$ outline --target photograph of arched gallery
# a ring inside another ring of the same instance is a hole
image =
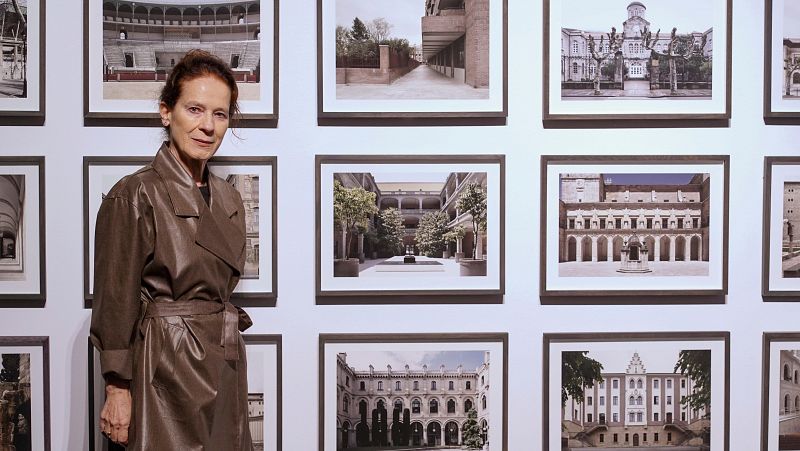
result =
[[[566,173],[560,175],[559,240],[559,276],[633,276],[647,274],[664,276],[681,275],[708,275],[709,205],[710,175],[703,173],[620,173],[616,174]]]

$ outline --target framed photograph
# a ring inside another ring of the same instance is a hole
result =
[[[209,162],[209,168],[211,172],[232,184],[241,194],[245,208],[246,234],[246,250],[247,254],[244,271],[230,300],[241,306],[259,306],[272,307],[276,305],[277,289],[277,157],[214,157]],[[94,280],[94,242],[96,218],[104,195],[123,177],[132,173],[152,161],[152,157],[84,157],[84,296],[86,308],[91,308]]]
[[[0,307],[43,307],[46,299],[45,192],[45,164],[44,157],[0,157],[0,294]]]
[[[447,118],[505,118],[507,114],[507,0],[452,0],[442,1],[408,0],[400,2],[393,0],[318,0],[318,118],[323,119],[360,118],[372,119]]]
[[[800,116],[800,6],[790,0],[765,0],[765,42],[764,95],[764,117],[769,122],[777,120],[792,120],[796,123]]]
[[[761,451],[793,450],[798,448],[797,443],[800,438],[800,426],[798,426],[798,410],[800,410],[800,388],[798,376],[800,372],[800,333],[794,332],[763,333],[763,358]]]
[[[604,333],[544,334],[543,411],[543,449],[547,451],[570,451],[598,447],[618,449],[626,448],[691,451],[729,451],[730,372],[729,332],[666,332],[662,333]]]
[[[7,449],[18,451],[51,451],[50,418],[49,344],[49,337],[15,336],[0,337],[0,404],[3,408],[0,418],[1,446]]]
[[[318,304],[381,303],[501,303],[504,290],[504,155],[449,156],[371,156],[363,155],[341,156],[317,155],[316,160],[316,280]]]
[[[763,257],[762,272],[762,293],[766,301],[785,300],[793,301],[800,299],[800,239],[796,239],[800,233],[800,157],[766,157],[764,172],[764,224],[762,253]]]
[[[653,0],[644,2],[621,0],[592,4],[579,0],[544,0],[544,120],[572,120],[689,119],[726,120],[730,118],[731,38],[731,0]],[[623,121],[614,125],[624,126]]]
[[[282,337],[278,335],[251,335],[243,334],[247,355],[249,428],[255,451],[282,451]],[[100,354],[89,341],[88,347],[89,403],[89,434],[90,440],[89,451],[124,451],[125,448],[113,443],[104,436],[99,427],[100,413],[105,402],[105,384],[100,365]]]
[[[652,295],[648,299],[630,298],[614,302],[637,303],[723,302],[727,289],[727,264],[729,156],[542,156],[540,295],[544,297],[592,296],[580,302],[604,303],[603,297]],[[543,303],[559,303],[563,300],[542,299]]]
[[[131,0],[84,0],[84,125],[123,126],[129,125],[160,126],[158,97],[171,70],[187,51],[194,49],[205,50],[217,56],[230,66],[237,81],[242,115],[238,127],[276,127],[278,115],[278,0],[199,0],[190,3],[184,0],[139,2]]]
[[[319,340],[320,396],[319,451],[344,451],[370,448],[377,451],[396,449],[400,447],[419,449],[480,449],[484,451],[508,451],[508,335],[504,333],[480,334],[321,334]]]
[[[0,122],[4,125],[43,125],[45,117],[45,0],[17,0],[2,2],[0,6],[0,42],[2,42],[2,58],[0,62]]]

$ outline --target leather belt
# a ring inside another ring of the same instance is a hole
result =
[[[192,301],[182,301],[148,302],[144,318],[179,316],[208,315],[222,313],[223,317],[221,340],[221,345],[224,349],[224,359],[230,361],[239,361],[238,348],[238,318],[239,314],[237,308],[229,302],[197,301]]]

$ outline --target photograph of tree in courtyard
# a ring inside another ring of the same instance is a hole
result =
[[[373,171],[361,173],[334,173],[333,194],[334,252],[333,259],[333,277],[385,278],[450,277],[487,276],[487,174],[483,172],[389,172]]]
[[[356,100],[417,100],[488,99],[490,79],[489,30],[490,0],[335,0],[336,98]],[[325,32],[334,33],[332,27]]]
[[[33,439],[32,434],[31,397],[32,399],[30,354],[24,353],[14,353],[12,354],[0,354],[0,449],[14,451],[31,451]]]
[[[682,451],[707,451],[711,444],[711,351],[707,349],[693,350],[649,346],[643,343],[639,348],[583,351],[562,351],[561,356],[561,425],[562,451],[576,451],[591,448],[620,449],[678,449]],[[625,343],[626,348],[633,343]]]
[[[28,85],[27,55],[28,51],[27,20],[28,0],[0,0],[0,48],[2,52],[0,63],[0,98],[26,98]]]
[[[489,401],[494,394],[490,390],[490,351],[415,351],[411,350],[375,351],[348,350],[336,354],[336,451],[368,449],[372,451],[418,449],[423,450],[456,449],[489,451],[493,449],[490,415],[502,415],[491,411]]]
[[[714,1],[710,0],[650,0],[645,3],[627,0],[610,0],[594,4],[581,0],[558,0],[561,8],[561,49],[560,56],[561,96],[562,100],[615,99],[660,99],[671,98],[694,99],[711,99],[712,88]],[[554,60],[549,64],[560,64]]]
[[[709,276],[710,173],[560,173],[559,178],[558,228],[558,276],[565,277]]]
[[[783,86],[781,90],[783,99],[800,98],[800,5],[797,1],[785,0],[783,3],[782,27],[783,31],[782,36],[782,59],[774,62],[774,70],[779,71],[783,73]]]

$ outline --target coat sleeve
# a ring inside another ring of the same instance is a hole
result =
[[[114,189],[103,201],[97,216],[95,235],[95,259],[93,308],[90,331],[92,343],[100,352],[100,362],[103,375],[128,380],[132,378],[132,348],[139,322],[141,306],[141,279],[144,266],[153,255],[154,235],[150,210],[139,203],[135,204],[128,198],[113,194]]]

